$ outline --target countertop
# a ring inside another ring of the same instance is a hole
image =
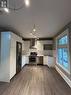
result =
[[[40,56],[46,57],[44,56],[48,57],[46,56],[53,57],[52,55],[51,55],[37,55],[37,57]],[[22,53],[22,56],[26,56],[29,57],[31,55],[23,55]]]

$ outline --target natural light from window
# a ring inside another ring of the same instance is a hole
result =
[[[58,64],[62,66],[64,69],[69,70],[69,64],[68,51],[68,36],[66,35],[63,36],[57,39],[57,53],[58,59],[57,57],[58,61]]]

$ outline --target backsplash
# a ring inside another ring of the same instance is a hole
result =
[[[46,55],[44,56],[48,55],[53,56],[53,50],[44,50],[43,45],[46,44],[53,44],[53,41],[49,41],[45,40],[47,41],[37,41],[37,43],[35,45],[36,48],[32,49],[30,49],[30,41],[24,41],[23,56],[24,55],[30,55],[30,52],[37,52],[38,55]]]

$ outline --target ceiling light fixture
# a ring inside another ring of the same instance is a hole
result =
[[[35,23],[33,27],[33,32],[37,32],[36,31]]]
[[[25,0],[25,4],[27,8],[28,7],[30,6],[30,1],[29,0]]]
[[[37,38],[36,33],[36,28],[35,23],[34,25],[31,32],[30,31],[30,35],[34,38]]]
[[[9,13],[9,9],[7,7],[7,0],[0,0],[0,12],[4,12]]]
[[[4,11],[7,13],[9,13],[9,9],[8,8],[4,8]]]
[[[0,0],[0,12],[4,12],[9,13],[9,10],[17,11],[24,8],[24,3],[25,5],[27,7],[31,6],[30,5],[30,0],[24,0],[24,1],[23,3],[23,0]]]

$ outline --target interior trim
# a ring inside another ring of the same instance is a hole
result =
[[[53,38],[51,37],[47,37],[49,38],[39,38],[36,40],[40,41],[44,40],[42,41],[49,40],[53,40]],[[33,38],[23,38],[24,41],[29,41]]]
[[[71,80],[59,69],[56,65],[55,68],[57,71],[65,81],[70,87],[71,89]]]

